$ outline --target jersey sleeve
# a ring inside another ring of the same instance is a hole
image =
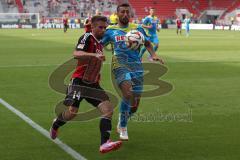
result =
[[[87,33],[85,34],[79,38],[78,42],[75,49],[77,51],[88,51],[88,47],[90,46],[89,41],[90,43],[90,35],[91,34]]]
[[[149,23],[149,18],[147,17],[143,19],[143,23],[144,25],[148,25]]]
[[[137,30],[139,31],[144,35],[145,41],[149,41],[150,39],[150,38],[147,34],[142,26],[138,26]]]
[[[110,36],[111,32],[112,31],[108,30],[104,33],[103,39],[102,37],[101,43],[105,46],[110,43],[111,39]]]

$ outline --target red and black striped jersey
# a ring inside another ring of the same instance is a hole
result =
[[[68,24],[68,19],[66,18],[63,19],[63,24],[66,25]]]
[[[182,24],[181,20],[179,19],[177,19],[176,22],[177,26],[181,26]]]
[[[81,78],[81,79],[90,83],[99,83],[100,77],[100,72],[102,64],[102,61],[99,59],[95,57],[92,57],[88,56],[90,57],[79,58],[77,66],[72,76],[72,78]],[[80,37],[76,46],[75,50],[78,51],[84,51],[90,53],[103,53],[103,45],[96,39],[92,33],[86,33]]]

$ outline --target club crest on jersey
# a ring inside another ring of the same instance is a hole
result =
[[[121,41],[125,41],[126,37],[122,35],[123,36],[115,36],[115,41],[117,42]]]
[[[76,47],[79,49],[83,49],[84,48],[84,44],[80,44]]]

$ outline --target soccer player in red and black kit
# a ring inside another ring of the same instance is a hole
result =
[[[176,20],[177,34],[180,33],[181,35],[182,22],[179,16]]]
[[[66,33],[68,28],[68,19],[69,18],[65,17],[63,18],[64,32],[65,33]]]
[[[57,137],[59,127],[63,126],[66,122],[72,120],[77,114],[80,102],[84,99],[89,103],[98,108],[101,113],[100,125],[101,139],[101,143],[99,151],[102,153],[106,153],[117,149],[121,147],[122,142],[118,141],[112,142],[110,139],[110,132],[112,128],[111,120],[113,113],[113,107],[109,100],[109,97],[101,87],[99,83],[100,77],[100,71],[102,63],[105,59],[103,52],[103,47],[100,41],[104,34],[106,30],[107,24],[107,18],[103,16],[93,16],[91,20],[92,31],[81,36],[79,40],[75,50],[73,54],[74,58],[78,59],[78,63],[76,69],[72,75],[71,83],[68,88],[66,97],[63,103],[69,108],[62,112],[53,122],[52,126],[50,130],[50,135],[53,140]]]

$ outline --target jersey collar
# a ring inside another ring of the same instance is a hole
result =
[[[91,34],[95,40],[99,43],[101,42],[91,33],[93,32],[90,32],[90,36]]]

